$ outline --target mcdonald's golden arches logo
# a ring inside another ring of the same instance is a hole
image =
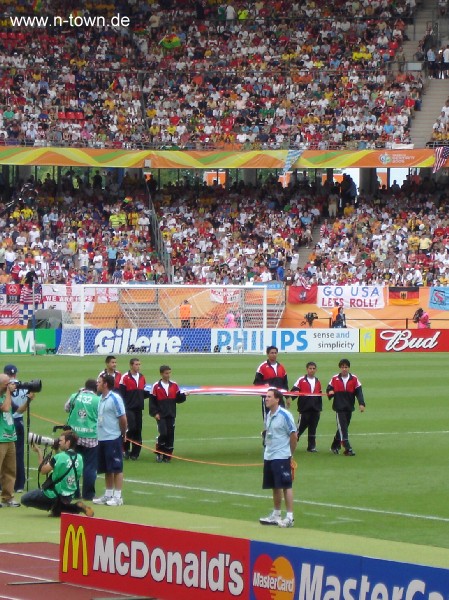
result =
[[[82,562],[82,576],[88,576],[88,554],[86,536],[85,531],[83,526],[79,526],[75,529],[74,525],[70,523],[65,535],[63,549],[62,566],[62,570],[64,573],[68,572],[68,568],[70,549],[72,550],[72,570],[78,570],[78,566],[80,559]]]

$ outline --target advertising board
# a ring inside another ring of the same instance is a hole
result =
[[[211,329],[211,351],[224,352],[228,350],[235,351],[264,353],[267,346],[273,345],[278,347],[280,352],[343,352],[348,353],[359,352],[359,331],[354,329],[318,329],[313,328],[299,329],[237,329]]]
[[[376,340],[375,351],[378,352],[446,352],[449,350],[449,330],[415,329],[417,330],[401,329],[383,329],[381,330],[375,330]]]
[[[414,564],[402,563],[342,553],[329,552],[230,537],[117,522],[101,519],[87,519],[78,515],[63,514],[61,518],[60,551],[60,581],[146,597],[153,596],[163,600],[208,600],[212,597],[232,600],[446,600],[449,587],[449,570]]]

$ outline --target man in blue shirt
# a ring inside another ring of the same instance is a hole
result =
[[[122,397],[117,393],[113,391],[115,383],[112,375],[103,373],[98,376],[97,383],[97,392],[102,395],[98,407],[97,437],[98,441],[98,473],[105,473],[105,493],[102,497],[94,498],[93,503],[98,504],[105,504],[109,506],[118,506],[123,505],[122,491],[123,481],[123,441],[126,435],[127,423],[126,413]]]
[[[290,527],[294,526],[293,507],[292,473],[291,460],[297,445],[296,425],[290,412],[278,405],[283,399],[282,393],[276,389],[269,389],[265,397],[265,405],[268,410],[265,423],[266,427],[263,480],[263,489],[272,489],[274,509],[269,516],[259,520],[262,525],[274,525],[282,527]],[[287,513],[285,518],[281,519],[281,509],[282,497],[284,497]]]

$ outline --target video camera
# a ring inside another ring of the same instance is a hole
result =
[[[15,384],[17,390],[25,390],[29,392],[33,392],[37,393],[41,391],[42,389],[42,381],[39,379],[34,379],[36,380],[31,380],[27,382],[17,381]]]
[[[35,444],[38,445],[50,446],[54,449],[59,449],[59,438],[54,438],[43,436],[29,431],[28,436],[28,443],[31,445]]]
[[[304,322],[308,322],[306,323],[310,326],[308,327],[312,327],[313,325],[314,320],[315,320],[319,318],[317,314],[314,312],[309,312],[304,315]]]

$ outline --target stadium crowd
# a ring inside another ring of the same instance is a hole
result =
[[[284,189],[273,177],[256,186],[239,183],[229,187],[184,184],[170,185],[154,193],[153,200],[160,222],[160,229],[170,256],[173,270],[173,283],[243,283],[281,281],[288,285],[296,283],[343,284],[357,283],[395,285],[449,284],[449,223],[446,191],[430,179],[408,178],[401,187],[394,182],[390,189],[380,188],[373,194],[354,195],[354,182],[346,175],[341,183],[309,183],[305,178]],[[138,181],[127,177],[113,195],[99,183],[99,173],[93,188],[80,180],[77,189],[69,187],[70,177],[65,176],[65,190],[56,202],[50,203],[48,189],[54,184],[50,177],[35,186],[36,192],[31,206],[25,194],[9,212],[1,211],[0,283],[29,283],[33,281],[53,283],[119,283],[133,281],[168,282],[170,278],[155,249],[142,189]],[[311,249],[306,264],[299,264],[299,250],[304,247]]]
[[[415,110],[420,109],[423,84],[421,78],[405,72],[402,44],[407,38],[407,26],[415,16],[415,0],[337,0],[331,3],[317,3],[312,0],[298,0],[294,2],[259,0],[255,2],[206,0],[117,2],[101,4],[87,3],[84,10],[71,13],[79,18],[103,17],[126,11],[131,23],[130,27],[13,27],[8,2],[2,2],[4,13],[0,23],[0,145],[48,146],[53,145],[99,148],[169,148],[198,149],[211,148],[274,149],[290,147],[320,149],[389,147],[396,143],[409,143],[410,124]],[[68,2],[39,1],[41,14],[55,16],[69,12]],[[36,2],[22,2],[13,12],[31,12]]]
[[[410,123],[415,110],[420,110],[423,80],[405,72],[402,45],[415,15],[415,0],[335,0],[332,4],[313,1],[176,0],[88,3],[71,13],[75,18],[108,17],[121,13],[130,17],[130,27],[25,27],[12,24],[11,14],[36,15],[36,2],[13,3],[8,0],[0,4],[0,145],[112,148],[172,148],[195,149],[226,147],[236,149],[317,148],[374,148],[409,142]],[[112,176],[76,177],[69,170],[58,184],[49,174],[42,182],[29,181],[29,193],[0,208],[0,282],[31,282],[115,283],[150,280],[165,283],[231,283],[278,280],[289,283],[307,280],[318,283],[351,282],[418,283],[445,282],[447,230],[444,193],[428,181],[407,183],[369,195],[357,192],[347,176],[341,184],[311,184],[303,180],[285,189],[273,178],[255,186],[238,183],[230,187],[177,184],[153,192],[163,238],[175,273],[170,277],[155,248],[142,182],[128,176],[119,184]],[[39,15],[55,17],[72,10],[65,0],[39,0]],[[299,248],[311,248],[307,265],[299,264]]]

